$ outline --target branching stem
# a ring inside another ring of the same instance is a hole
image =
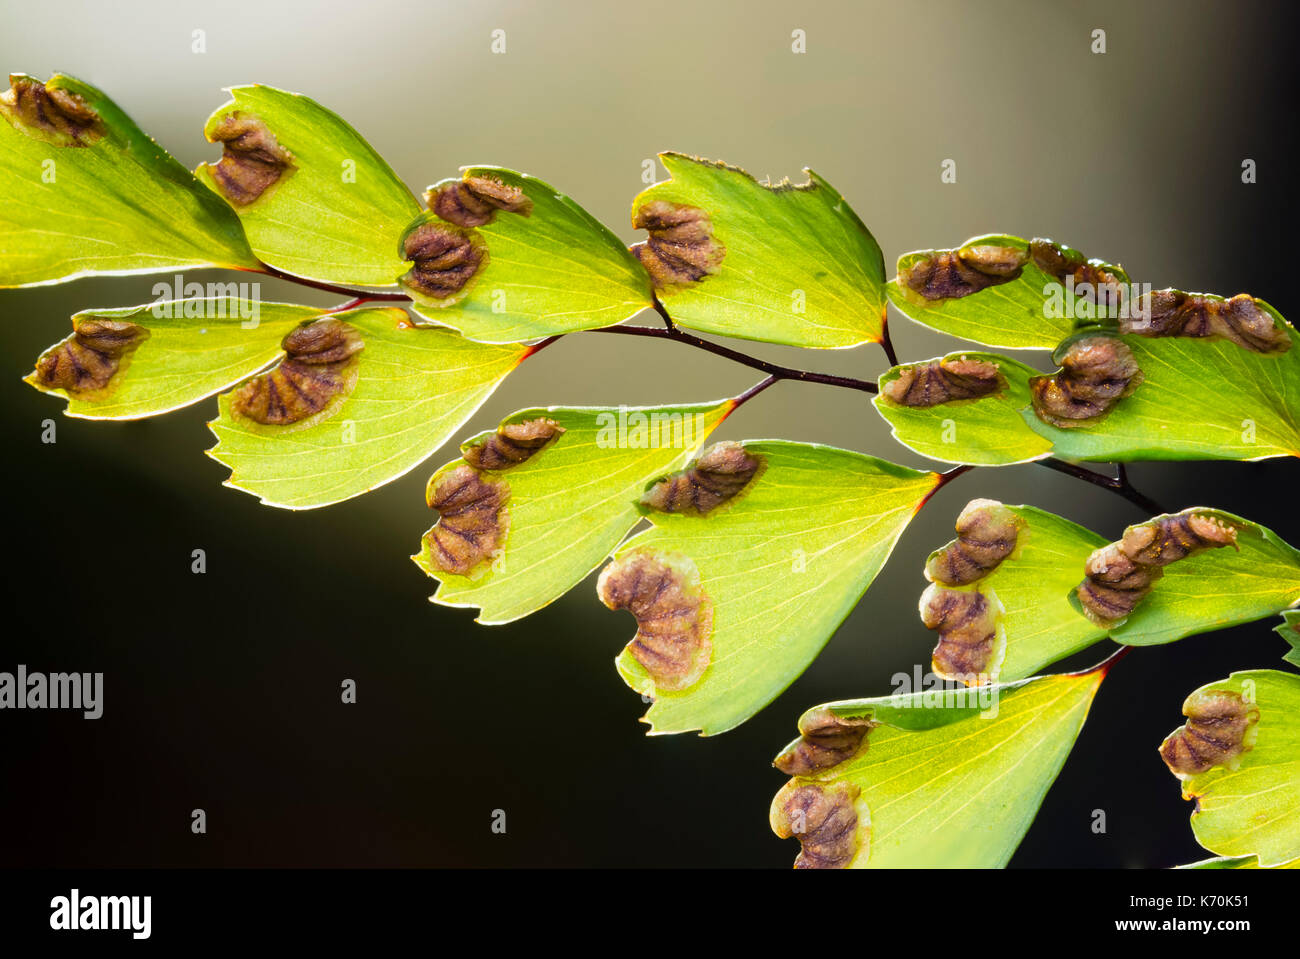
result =
[[[1112,478],[1068,462],[1053,458],[1036,461],[1041,465],[1115,492],[1122,496],[1153,516],[1168,512],[1154,501],[1137,490],[1129,483],[1125,467],[1120,463],[1117,477]]]
[[[878,393],[876,383],[862,379],[803,370],[772,363],[688,333],[678,328],[659,299],[655,296],[653,306],[663,323],[663,328],[622,325],[609,326],[583,332],[639,336],[669,340],[687,345],[768,374],[766,378],[735,397],[733,403],[738,407],[776,383],[785,380],[822,384],[872,393]],[[1117,493],[1144,510],[1154,515],[1167,511],[1130,485],[1124,464],[1118,464],[1118,476],[1112,478],[1055,458],[1036,461],[1042,465]],[[327,311],[333,313],[354,309],[370,302],[411,302],[406,293],[387,291],[373,292],[296,277],[264,263],[257,272],[310,288],[351,297],[348,301]],[[900,365],[888,332],[887,319],[882,317],[882,336],[880,344],[892,366]],[[970,465],[960,465],[943,473],[935,491],[974,467]],[[527,355],[531,356],[562,338],[563,333],[544,338],[530,348]]]

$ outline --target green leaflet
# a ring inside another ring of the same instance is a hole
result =
[[[147,330],[148,335],[122,362],[106,388],[85,391],[53,387],[42,383],[39,371],[28,375],[24,380],[40,390],[67,398],[67,415],[91,419],[122,420],[151,416],[181,408],[227,388],[269,364],[281,355],[280,341],[290,330],[320,313],[319,309],[303,306],[254,302],[231,297],[168,301],[135,307],[84,311],[73,316],[74,325],[91,317],[129,321]],[[76,338],[75,333],[46,351],[43,357],[66,350]]]
[[[1212,549],[1181,559],[1164,568],[1164,575],[1128,618],[1110,628],[1110,636],[1122,644],[1142,646],[1163,644],[1199,633],[1218,630],[1278,613],[1300,602],[1300,553],[1269,529],[1221,510],[1194,508],[1183,512],[1215,517],[1237,529],[1237,550],[1230,547]]]
[[[1225,341],[1171,337],[1151,338],[1131,334],[1119,337],[1130,349],[1144,377],[1132,395],[1120,400],[1103,420],[1088,426],[1061,430],[1042,421],[1030,408],[1023,412],[1031,429],[1052,441],[1055,454],[1069,460],[1106,461],[1218,459],[1253,461],[1272,457],[1300,455],[1300,350],[1296,331],[1266,303],[1256,301],[1286,327],[1293,347],[1281,355],[1260,354]],[[1053,354],[1058,358],[1072,337]]]
[[[24,98],[43,96],[46,89],[78,95],[99,118],[78,144],[70,134],[42,129],[18,103],[0,101],[0,192],[6,200],[0,208],[0,287],[36,286],[94,274],[148,273],[203,266],[255,269],[258,265],[232,212],[95,87],[64,75],[55,75],[43,86],[31,76],[11,75],[13,90],[25,90]],[[42,109],[48,114],[54,109],[47,101]]]
[[[1217,857],[1175,867],[1179,869],[1254,869],[1265,868],[1259,865],[1258,856],[1242,856],[1240,857]],[[1286,863],[1267,868],[1294,869],[1300,868],[1300,858]]]
[[[929,250],[906,253],[898,259],[896,278],[886,286],[889,301],[908,318],[935,330],[997,348],[1051,349],[1074,328],[1076,318],[1099,319],[1115,311],[1098,305],[1087,296],[1073,297],[1074,276],[1063,278],[1046,271],[1037,259],[1030,255],[1031,242],[1018,237],[994,234],[971,238],[955,250]],[[904,280],[923,263],[934,261],[947,264],[982,248],[997,248],[1019,251],[1024,261],[1014,279],[963,295],[930,300],[908,287]],[[1095,259],[1086,260],[1076,251],[1051,241],[1040,241],[1079,265],[1085,280],[1098,278],[1091,274],[1107,274],[1126,288],[1130,281],[1121,267]]]
[[[278,146],[291,156],[290,167],[257,198],[245,204],[232,200],[253,249],[264,262],[293,275],[322,282],[392,287],[407,265],[396,249],[404,228],[420,211],[419,204],[382,157],[343,119],[308,97],[258,84],[231,88],[232,100],[213,113],[203,129],[208,141],[216,142],[233,115],[261,121]],[[197,168],[196,175],[221,196],[231,197],[214,172],[215,162]]]
[[[1028,426],[1022,413],[1031,404],[1027,380],[1040,372],[1013,359],[983,352],[963,351],[934,359],[892,368],[881,375],[879,381],[880,392],[873,400],[876,409],[891,426],[894,438],[917,453],[943,462],[978,465],[1005,465],[1027,462],[1050,455],[1053,444]],[[885,394],[889,383],[896,382],[906,368],[959,359],[983,360],[996,364],[1006,386],[994,394],[973,399],[957,399],[927,407],[912,407],[895,401]]]
[[[601,577],[602,598],[609,604],[608,584],[624,571],[635,574],[638,563],[662,560],[678,571],[683,587],[706,597],[692,624],[700,624],[707,643],[707,666],[700,677],[682,689],[666,689],[628,647],[615,662],[628,686],[655,699],[644,720],[655,734],[694,730],[708,736],[731,729],[762,709],[808,666],[878,573],[916,510],[935,489],[938,477],[863,455],[818,445],[776,441],[745,441],[744,450],[761,461],[760,470],[737,497],[704,516],[651,511],[652,528],[626,541]],[[639,621],[642,632],[671,626],[675,610],[668,610],[663,622]]]
[[[937,585],[933,588],[983,593],[996,617],[997,641],[992,656],[978,667],[961,670],[1005,681],[1028,677],[1041,668],[1105,639],[1108,632],[1083,616],[1071,602],[1071,593],[1082,577],[1087,556],[1106,543],[1102,537],[1059,516],[1030,506],[1004,507],[1017,518],[1016,549],[980,579],[965,585]],[[944,675],[942,649],[936,648],[935,672]],[[960,548],[956,539],[934,555]]]
[[[1282,612],[1283,622],[1275,627],[1275,631],[1287,641],[1291,648],[1283,657],[1285,661],[1296,667],[1300,668],[1300,610],[1287,610]]]
[[[922,867],[1004,867],[1023,837],[1079,734],[1105,670],[1100,668],[1081,674],[1066,674],[964,690],[899,693],[892,697],[834,703],[808,711],[800,721],[801,730],[854,719],[871,720],[861,741],[846,759],[793,778],[776,796],[771,807],[771,827],[780,837],[798,836],[804,848],[799,865],[845,865],[857,868]],[[785,768],[804,747],[796,740],[776,760]]]
[[[680,468],[733,408],[730,402],[659,408],[578,409],[558,407],[518,411],[505,419],[501,426],[547,418],[564,429],[554,440],[523,462],[485,475],[509,485],[508,532],[500,554],[485,568],[464,576],[442,571],[434,562],[427,537],[414,561],[440,584],[432,601],[445,605],[479,607],[478,623],[501,624],[526,616],[563,595],[599,566],[642,517],[635,503],[648,483],[666,472]],[[429,481],[431,490],[442,476],[466,462],[460,458],[440,468]],[[467,449],[496,435],[495,429],[467,440],[461,447]]]
[[[1183,778],[1183,798],[1196,801],[1197,807],[1190,820],[1199,844],[1223,857],[1257,856],[1259,867],[1280,866],[1300,857],[1300,676],[1273,670],[1233,672],[1228,679],[1206,685],[1192,694],[1184,708],[1186,714],[1194,713],[1193,701],[1208,692],[1222,691],[1257,709],[1258,717],[1253,726],[1254,744],[1229,762]],[[1180,727],[1170,738],[1178,736],[1188,727]]]
[[[299,509],[328,505],[367,492],[408,472],[449,439],[530,351],[525,348],[494,347],[470,342],[449,331],[412,328],[401,309],[385,308],[334,314],[358,330],[365,347],[358,356],[355,387],[323,417],[288,426],[263,425],[231,413],[232,392],[220,396],[218,419],[208,424],[219,441],[208,453],[233,471],[226,485],[255,494],[268,505]]]
[[[438,190],[461,189],[475,178],[484,178],[517,190],[528,200],[528,214],[499,210],[488,221],[472,229],[482,240],[487,252],[486,263],[478,269],[462,295],[439,299],[427,297],[410,283],[405,284],[415,297],[415,311],[439,324],[447,325],[478,341],[496,343],[516,342],[620,323],[653,304],[648,276],[636,259],[612,232],[571,199],[543,180],[500,167],[468,167],[463,178],[446,179],[429,188],[430,211],[417,218],[402,235],[428,222],[441,222],[435,211]]]
[[[679,326],[734,337],[815,348],[849,347],[882,339],[885,306],[883,257],[876,241],[838,192],[811,170],[808,183],[764,185],[739,168],[675,153],[663,153],[660,158],[672,178],[638,194],[633,207],[633,224],[650,229],[650,239],[640,252],[651,256],[657,242],[663,243],[666,262],[682,263],[681,242],[695,249],[683,256],[707,264],[709,273],[698,280],[661,286],[659,296]],[[681,227],[673,228],[673,211],[681,204],[704,215],[683,240]]]

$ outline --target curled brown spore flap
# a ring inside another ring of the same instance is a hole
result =
[[[1243,293],[1225,300],[1171,290],[1154,291],[1144,296],[1146,309],[1134,310],[1132,315],[1121,320],[1121,332],[1151,337],[1177,337],[1227,340],[1244,349],[1266,355],[1285,354],[1291,347],[1291,337],[1253,297]]]
[[[426,204],[439,218],[461,227],[470,228],[483,226],[493,221],[498,211],[516,214],[526,217],[531,215],[533,204],[520,187],[507,185],[495,177],[466,175],[461,181],[447,184],[434,191],[427,191],[425,196]]]
[[[955,526],[957,538],[930,556],[925,567],[925,575],[930,581],[950,586],[963,586],[978,581],[996,569],[1017,548],[1022,522],[1013,511],[999,502],[988,499],[977,499],[969,502],[958,516]]]
[[[249,380],[235,390],[230,406],[234,413],[264,425],[283,426],[295,424],[321,413],[337,400],[349,393],[355,384],[357,372],[357,356],[365,347],[359,331],[345,322],[331,317],[297,327],[282,340],[281,346],[286,355],[274,369]]]
[[[548,418],[540,417],[521,422],[503,425],[497,431],[482,442],[464,447],[461,456],[470,466],[487,471],[501,471],[517,466],[530,459],[557,437],[566,431],[558,422]]]
[[[90,394],[105,390],[123,367],[126,360],[150,334],[148,330],[132,322],[98,317],[74,319],[74,334],[50,349],[37,360],[34,377],[37,383],[43,387],[79,394]]]
[[[403,283],[411,289],[429,299],[445,301],[449,304],[455,301],[471,280],[486,263],[488,258],[487,248],[476,236],[461,229],[432,222],[424,222],[407,234],[403,247],[403,253],[406,259],[413,261],[412,269],[403,277]]]
[[[679,472],[657,482],[643,495],[641,502],[644,506],[664,512],[705,515],[738,496],[754,479],[762,464],[760,458],[747,452],[741,444],[734,442],[721,442],[709,447],[689,469]]]
[[[712,603],[700,588],[694,563],[688,557],[638,550],[623,555],[609,564],[598,579],[597,592],[602,601],[609,609],[630,611],[637,621],[638,631],[626,649],[654,681],[656,690],[676,691],[688,688],[697,682],[707,669],[712,653]]]
[[[237,206],[246,206],[258,200],[268,190],[295,169],[293,154],[278,143],[277,138],[259,117],[239,111],[235,111],[223,116],[209,136],[210,141],[223,143],[223,154],[220,160],[208,170],[225,199]]]
[[[868,717],[841,717],[824,707],[818,707],[801,718],[799,725],[801,737],[794,745],[775,760],[774,765],[780,771],[792,776],[808,775],[837,765],[865,750],[869,731],[878,724]]]
[[[431,565],[444,572],[461,576],[470,575],[497,556],[503,547],[508,529],[509,486],[504,481],[484,479],[474,468],[463,464],[433,479],[427,492],[428,505],[439,513],[439,521],[425,535]]]
[[[1046,239],[1034,238],[1029,245],[1030,257],[1038,268],[1062,282],[1072,277],[1076,287],[1091,287],[1090,299],[1108,305],[1118,305],[1118,299],[1122,294],[1123,286],[1118,276],[1104,267],[1089,261],[1081,254]]]
[[[1123,399],[1131,395],[1142,382],[1142,373],[1129,347],[1117,337],[1099,334],[1079,338],[1070,344],[1060,362],[1061,368],[1055,375],[1034,377],[1029,380],[1035,414],[1043,421],[1059,428],[1085,427],[1100,421]]]
[[[1121,539],[1095,550],[1085,563],[1085,578],[1076,589],[1082,610],[1088,618],[1099,625],[1110,626],[1126,618],[1151,591],[1163,574],[1163,568],[1184,558],[1209,549],[1231,546],[1236,549],[1237,529],[1213,516],[1193,511],[1185,511],[1128,527]]]
[[[1182,712],[1188,719],[1186,724],[1173,732],[1160,746],[1160,753],[1171,772],[1184,779],[1220,766],[1235,768],[1239,756],[1253,748],[1259,715],[1257,706],[1247,702],[1237,693],[1225,689],[1194,692],[1184,703]]]
[[[901,368],[897,378],[885,384],[884,395],[890,400],[901,405],[916,408],[927,408],[955,401],[976,399],[996,394],[1005,388],[1006,382],[996,363],[988,360],[962,356],[935,360],[927,363]]]
[[[970,686],[996,676],[1005,645],[997,633],[1001,607],[980,590],[953,590],[933,583],[921,596],[920,612],[923,625],[939,634],[939,640],[932,654],[932,666],[936,673],[945,678],[962,680]]]
[[[87,147],[105,135],[104,122],[82,96],[71,91],[50,86],[30,78],[16,75],[11,77],[11,88],[0,95],[0,111],[16,129],[30,136],[64,147]]]
[[[847,868],[860,853],[860,835],[857,802],[861,790],[851,783],[842,782],[826,785],[793,780],[778,795],[772,823],[774,829],[781,838],[797,837],[801,845],[801,852],[794,862],[795,868]]]
[[[713,234],[713,224],[707,213],[700,208],[663,201],[651,201],[637,210],[632,223],[635,228],[648,230],[649,236],[646,241],[633,245],[631,249],[649,273],[656,289],[671,289],[702,281],[709,275],[717,272],[725,256],[725,247]]]
[[[905,269],[899,278],[900,283],[913,292],[928,300],[942,300],[965,297],[991,287],[1010,282],[1019,277],[1028,258],[1027,252],[1016,247],[995,245],[974,245],[951,251],[940,252],[915,262]]]

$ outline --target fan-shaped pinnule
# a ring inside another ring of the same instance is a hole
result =
[[[626,609],[636,617],[638,630],[626,648],[652,679],[656,690],[679,691],[694,685],[708,668],[712,652],[713,605],[700,586],[698,570],[688,556],[646,550],[634,550],[618,557],[603,570],[598,581],[597,592],[603,603],[612,610]]]
[[[1160,746],[1160,755],[1172,773],[1181,779],[1186,779],[1220,766],[1232,767],[1241,755],[1253,748],[1260,716],[1260,709],[1234,690],[1197,690],[1184,702],[1182,712],[1188,721],[1168,736]]]
[[[150,335],[148,330],[132,322],[92,316],[74,318],[74,334],[48,350],[37,360],[34,377],[39,386],[50,389],[62,389],[74,394],[96,394],[108,388],[112,380],[121,372],[132,353]]]
[[[1237,547],[1237,529],[1211,514],[1190,510],[1177,514],[1159,516],[1150,521],[1127,528],[1121,539],[1097,550],[1089,557],[1085,569],[1086,577],[1077,588],[1078,599],[1084,613],[1094,622],[1104,626],[1114,625],[1126,618],[1151,591],[1163,574],[1164,567],[1204,550],[1229,546]]]
[[[358,330],[344,321],[331,317],[297,327],[281,341],[286,356],[271,370],[247,381],[233,392],[230,407],[233,413],[264,425],[275,426],[290,426],[318,416],[346,396],[356,384],[358,356],[366,346]]]

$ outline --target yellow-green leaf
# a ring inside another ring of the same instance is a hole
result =
[[[366,492],[408,472],[449,439],[530,351],[526,348],[490,346],[471,342],[450,331],[412,327],[401,309],[364,309],[334,316],[355,328],[365,346],[356,357],[355,384],[325,414],[290,425],[267,425],[232,412],[232,398],[238,390],[220,396],[218,419],[209,424],[219,443],[208,453],[233,471],[227,485],[255,494],[266,504],[297,509],[328,505]]]
[[[235,215],[98,89],[75,78],[55,74],[45,85],[28,75],[13,74],[10,92],[0,98],[0,230],[0,287],[25,287],[63,281],[94,274],[136,274],[206,266],[253,269],[258,266]],[[50,97],[59,97],[72,114],[64,113]]]
[[[809,170],[806,184],[762,184],[740,168],[675,153],[660,154],[671,179],[643,191],[634,201],[633,222],[651,233],[645,244],[637,247],[657,282],[659,297],[679,326],[727,336],[814,348],[849,347],[882,339],[885,306],[883,257],[876,241],[842,196],[821,177]]]
[[[427,537],[414,561],[440,584],[432,601],[445,605],[479,607],[479,623],[494,624],[509,622],[536,611],[561,596],[592,572],[642,518],[636,504],[647,483],[664,473],[681,467],[733,407],[731,402],[657,408],[580,409],[557,407],[519,411],[504,420],[500,427],[546,418],[563,430],[542,449],[516,465],[484,474],[508,486],[508,533],[493,561],[467,575],[448,572],[435,563]],[[446,473],[466,464],[462,458],[441,467],[430,480],[431,490]],[[492,439],[496,430],[468,439],[461,447],[468,450]]]
[[[200,165],[195,173],[216,192],[229,200],[242,221],[253,250],[265,263],[296,276],[323,282],[392,287],[407,265],[397,248],[404,228],[420,210],[419,204],[382,157],[343,119],[308,97],[260,84],[231,87],[232,100],[215,111],[205,125],[204,133],[211,143],[243,131],[244,136],[272,137],[283,166],[269,186],[259,181],[247,192],[229,187],[219,164],[262,163],[260,156],[244,161],[236,149],[234,158]],[[262,138],[256,144],[263,153],[270,148]]]

